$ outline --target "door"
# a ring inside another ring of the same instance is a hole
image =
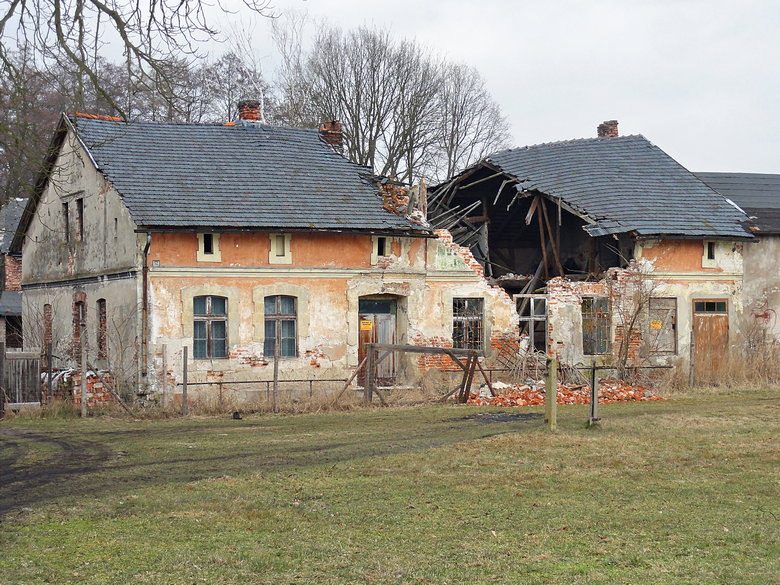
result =
[[[694,346],[693,351],[694,372],[696,381],[703,381],[709,379],[725,356],[728,346],[728,299],[700,299],[693,301],[693,329],[692,333]]]
[[[397,304],[395,299],[379,298],[365,298],[359,300],[359,364],[366,356],[365,345],[369,343],[396,344],[396,310]],[[395,354],[391,354],[378,364],[376,372],[378,386],[389,386],[395,384],[396,371]],[[364,367],[359,374],[360,385],[365,385],[365,377],[366,371]]]

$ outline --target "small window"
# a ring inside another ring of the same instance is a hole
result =
[[[115,240],[118,239],[118,218],[114,218],[114,238]]]
[[[193,356],[198,359],[221,358],[227,358],[227,298],[218,296],[196,296],[193,300],[194,325]]]
[[[291,251],[291,238],[290,234],[270,234],[269,264],[292,264]]]
[[[694,301],[694,311],[697,313],[727,313],[727,302],[724,300],[715,300],[711,301],[705,300]]]
[[[264,297],[265,330],[264,341],[264,355],[270,357],[275,355],[277,338],[279,342],[279,357],[297,357],[297,301],[296,297],[284,295],[276,295]]]
[[[707,259],[712,260],[716,259],[715,258],[715,242],[709,241],[711,242],[707,242]]]
[[[387,237],[377,237],[377,256],[387,256]]]
[[[107,312],[106,299],[100,298],[97,302],[97,315],[98,319],[97,334],[97,358],[100,360],[108,360],[107,323]]]
[[[212,233],[201,233],[197,235],[198,239],[197,261],[204,262],[221,262],[221,254],[219,244],[220,234]]]
[[[70,229],[69,206],[69,202],[63,202],[62,205],[63,223],[63,227],[65,235],[65,241],[70,243]]]
[[[76,201],[77,223],[77,240],[83,240],[84,236],[84,207],[82,198],[78,198]]]
[[[645,341],[651,354],[677,354],[677,331],[676,327],[677,317],[677,298],[650,298],[648,309],[648,332]]]
[[[597,355],[611,353],[611,317],[609,307],[609,299],[605,297],[584,297],[581,304],[582,318],[583,350],[584,355]]]
[[[376,264],[380,258],[388,256],[391,254],[391,242],[389,237],[385,236],[372,236],[372,242],[371,265]]]
[[[547,298],[543,295],[516,295],[515,299],[519,316],[519,332],[521,336],[527,336],[529,340],[529,349],[544,352],[547,350]]]
[[[453,348],[483,350],[484,342],[484,300],[480,298],[454,298],[453,303]]]

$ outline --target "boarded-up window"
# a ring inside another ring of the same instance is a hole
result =
[[[543,295],[516,295],[515,297],[519,318],[519,331],[521,337],[528,336],[530,349],[544,352],[547,348],[547,298]]]
[[[611,324],[609,306],[609,299],[605,297],[583,297],[581,306],[582,316],[583,349],[584,355],[610,354]]]
[[[227,358],[227,298],[218,296],[198,296],[193,298],[194,326],[193,352],[194,358]]]
[[[453,348],[482,350],[484,345],[484,300],[480,298],[454,298],[453,303]]]
[[[297,357],[297,300],[295,296],[279,295],[265,297],[264,302],[265,324],[264,355],[269,357],[275,355],[275,348],[276,340],[279,339],[279,357]]]
[[[650,298],[649,303],[649,316],[648,329],[645,338],[650,354],[677,354],[677,331],[676,327],[677,317],[677,298]]]

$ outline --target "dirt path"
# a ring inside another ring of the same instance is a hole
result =
[[[87,473],[98,469],[110,458],[110,450],[102,445],[89,441],[66,439],[48,434],[21,429],[7,428],[0,428],[0,515],[25,507],[41,499],[56,497],[56,491],[64,478]]]

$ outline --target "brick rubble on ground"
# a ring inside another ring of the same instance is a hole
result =
[[[486,387],[480,394],[471,393],[467,404],[478,405],[503,406],[532,406],[543,405],[545,400],[545,385],[543,381],[538,381],[528,384],[523,384],[494,388],[497,395],[491,397]],[[664,400],[645,387],[610,378],[599,381],[598,393],[599,403],[611,403],[631,401],[645,401]],[[586,385],[564,384],[558,383],[557,400],[558,405],[577,404],[590,404],[590,387]]]

